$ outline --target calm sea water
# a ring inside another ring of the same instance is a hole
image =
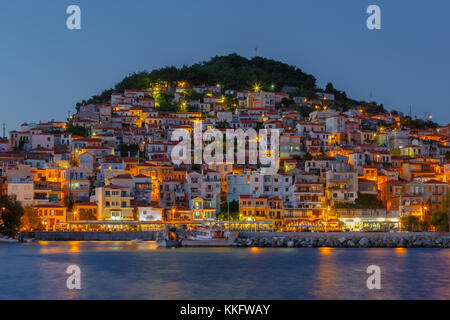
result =
[[[0,299],[450,299],[450,249],[352,249],[330,248],[191,248],[166,249],[156,248],[155,243],[147,242],[135,244],[128,242],[43,242],[17,245],[0,244]],[[74,264],[81,268],[82,290],[68,290],[66,286],[66,267]],[[369,290],[366,285],[367,275],[366,270],[369,265],[378,265],[381,269],[381,290]]]

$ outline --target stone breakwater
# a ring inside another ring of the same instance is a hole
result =
[[[363,248],[450,248],[450,233],[253,233],[245,232],[240,234],[234,245],[240,247],[280,247],[301,248],[324,247]]]

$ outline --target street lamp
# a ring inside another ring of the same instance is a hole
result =
[[[428,206],[425,205],[423,208],[423,220],[427,219],[426,218],[427,210],[428,210]]]
[[[6,211],[6,207],[2,207],[1,210],[2,210],[0,218],[1,217],[2,219],[5,211]]]
[[[330,206],[328,206],[327,209],[327,214],[325,224],[325,232],[327,232],[327,227],[329,216],[329,214],[331,210]]]

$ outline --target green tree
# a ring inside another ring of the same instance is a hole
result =
[[[20,203],[15,198],[8,196],[0,196],[0,233],[10,237],[14,237],[17,233],[21,225],[21,218],[24,214],[24,210]]]
[[[234,96],[226,95],[224,98],[224,103],[225,101],[226,105],[225,111],[232,112],[234,113],[236,109],[238,104],[238,100],[233,97]]]
[[[429,230],[430,223],[429,219],[424,219],[426,220],[421,220],[419,223],[419,228],[420,230],[425,232]]]
[[[282,108],[286,108],[293,109],[297,108],[297,106],[295,102],[291,99],[283,98],[280,105]]]
[[[23,216],[21,218],[21,223],[20,230],[25,231],[30,231],[28,232],[40,230],[42,229],[42,219],[39,217],[37,212],[31,207],[25,207]]]
[[[68,133],[72,133],[72,134],[84,137],[88,137],[89,135],[89,129],[87,129],[81,126],[74,126],[73,123],[73,119],[69,118],[66,128],[66,132]]]
[[[298,108],[298,110],[300,114],[303,118],[308,118],[310,114],[311,113],[315,110],[314,108],[306,106],[302,106]]]
[[[401,125],[413,129],[434,129],[440,126],[436,123],[430,120],[417,119],[410,119],[412,118],[408,116],[406,117],[402,117],[401,120]]]
[[[67,209],[72,210],[74,205],[74,200],[70,198],[70,195],[69,195],[64,198],[64,204]]]
[[[328,82],[326,86],[325,91],[327,93],[333,94],[337,91],[336,90],[331,82]]]
[[[256,122],[255,130],[258,131],[264,128],[264,126],[263,122],[259,121]]]
[[[448,232],[449,230],[449,216],[446,212],[436,211],[438,212],[433,212],[431,218],[431,224],[435,227],[437,231],[442,232]]]
[[[174,106],[172,102],[174,96],[168,93],[164,92],[160,92],[154,97],[155,101],[159,104],[159,108],[170,107]]]
[[[449,162],[450,160],[450,151],[447,151],[445,157],[447,162]]]
[[[93,221],[97,220],[97,215],[95,210],[91,209],[80,209],[79,212],[79,220],[84,221]]]
[[[303,160],[308,161],[312,160],[313,159],[312,155],[308,152],[306,152],[303,158]]]
[[[441,232],[446,232],[450,231],[450,191],[449,191],[444,199],[441,204],[438,212],[433,219],[433,215],[432,214],[431,220],[431,224],[436,227],[437,230]]]
[[[384,209],[384,206],[382,202],[378,199],[377,195],[370,194],[366,194],[358,192],[357,197],[354,204],[350,203],[336,203],[336,207],[341,208],[367,209]]]
[[[371,208],[376,209],[376,208],[380,209],[384,208],[382,202],[378,199],[377,195],[367,194],[365,194],[358,192],[358,197],[355,202],[356,205],[361,208]]]
[[[418,229],[419,228],[420,220],[418,217],[411,215],[407,216],[405,216],[401,218],[401,222],[404,227],[407,231],[414,231]]]
[[[132,213],[133,211],[133,219],[134,221],[138,221],[139,219],[139,212],[137,207],[134,207]]]
[[[229,202],[228,206],[226,203],[225,204],[221,206],[221,210],[220,211],[217,215],[217,220],[226,221],[230,220],[231,221],[238,221],[239,219],[239,205],[238,201],[234,200],[234,201]],[[228,208],[229,206],[229,214],[228,212]]]
[[[202,100],[204,96],[204,94],[199,93],[190,88],[186,88],[183,94],[183,99],[187,101],[194,100]]]
[[[130,156],[133,157],[137,156],[140,149],[139,150],[139,145],[135,144],[121,144],[118,146],[118,150],[119,152],[121,157],[126,157]]]

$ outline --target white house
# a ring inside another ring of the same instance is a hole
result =
[[[7,184],[7,193],[9,196],[14,195],[19,202],[24,206],[29,206],[33,204],[33,197],[34,189],[32,180],[28,178],[13,178]]]
[[[154,205],[150,206],[137,206],[139,221],[162,221],[164,216],[163,214],[164,208],[161,207],[157,205]]]
[[[32,134],[31,139],[32,149],[42,148],[49,149],[53,149],[55,144],[55,139],[53,134],[37,133],[39,134]]]

